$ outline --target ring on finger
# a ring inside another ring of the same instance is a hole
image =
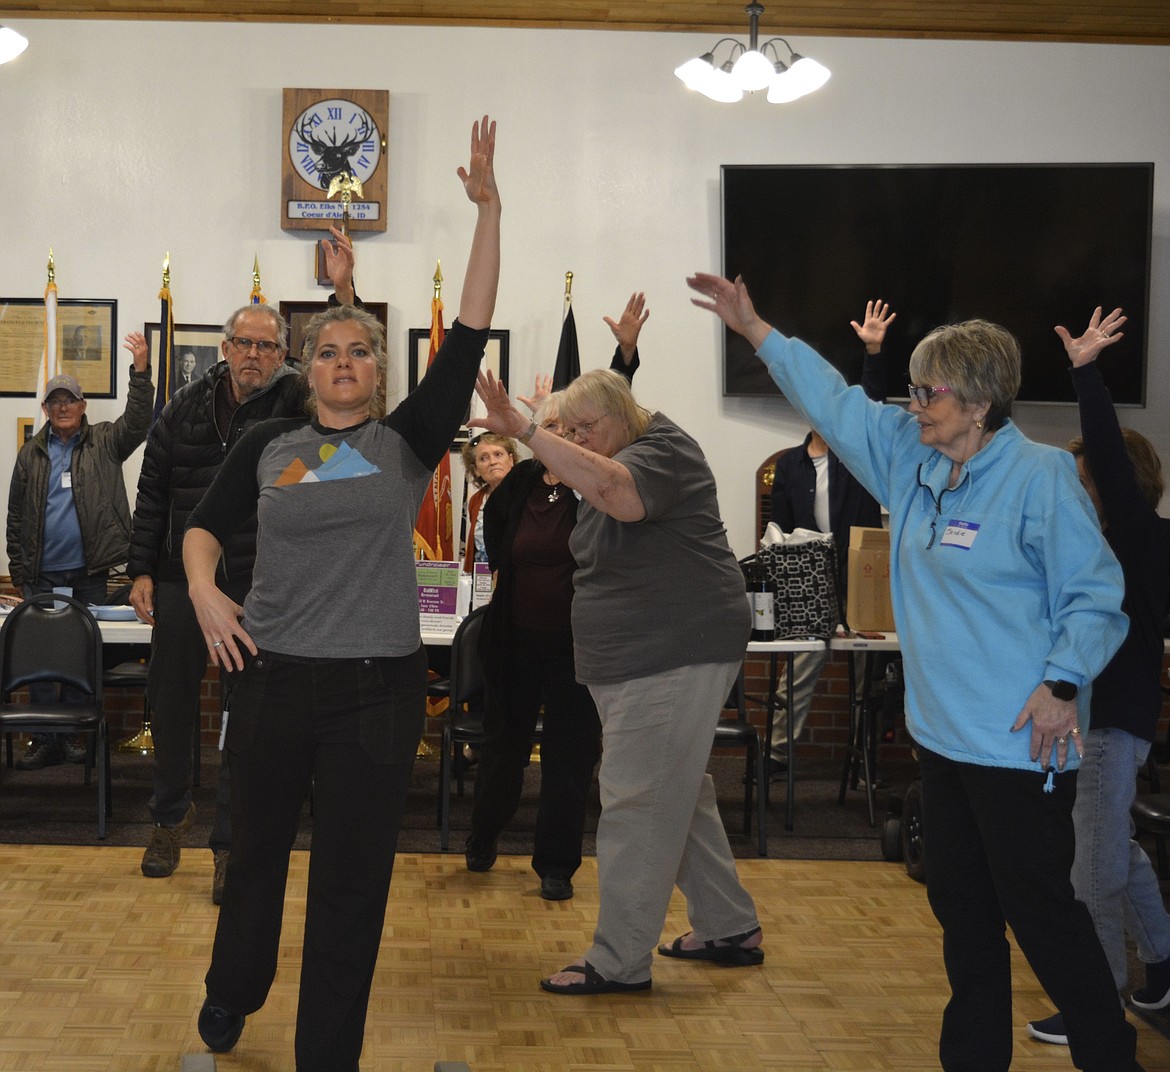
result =
[[[1069,732],[1070,735],[1074,737],[1080,736],[1081,731],[1080,731],[1079,727],[1073,727]]]
[[[223,642],[222,640],[218,640],[213,643],[213,648],[218,648],[222,646]]]
[[[1059,736],[1055,739],[1057,743],[1063,745],[1067,743],[1067,736]]]

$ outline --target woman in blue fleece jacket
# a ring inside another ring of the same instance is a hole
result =
[[[1004,926],[1011,930],[1042,985],[1066,1016],[1072,1060],[1078,1069],[1135,1070],[1136,1032],[1127,1022],[1087,909],[1074,897],[1069,875],[1074,851],[1072,818],[1082,733],[1088,726],[1089,686],[1126,635],[1122,576],[1067,452],[1028,441],[1008,417],[1020,376],[1019,344],[1003,328],[978,320],[935,329],[911,355],[910,409],[873,402],[800,340],[786,338],[758,317],[742,282],[697,273],[687,283],[704,297],[693,303],[714,313],[754,345],[776,383],[864,486],[890,510],[892,603],[904,658],[907,726],[918,745],[923,784],[928,897],[943,930],[943,956],[953,994],[943,1015],[939,1059],[946,1072],[1007,1072],[1012,1050],[1010,956]]]

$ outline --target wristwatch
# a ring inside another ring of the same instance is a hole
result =
[[[1049,688],[1055,698],[1062,701],[1070,701],[1075,700],[1078,694],[1078,686],[1068,681],[1062,680],[1046,680],[1042,683]]]

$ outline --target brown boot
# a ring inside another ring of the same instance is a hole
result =
[[[148,877],[169,877],[176,869],[180,861],[182,841],[193,822],[195,814],[195,807],[192,801],[184,817],[172,827],[165,827],[159,824],[155,825],[141,862],[142,873]]]

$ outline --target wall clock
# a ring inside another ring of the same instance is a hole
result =
[[[331,224],[340,225],[343,210],[340,196],[330,200],[328,194],[334,179],[348,174],[361,185],[361,193],[354,193],[349,205],[349,230],[386,231],[388,90],[289,89],[283,90],[281,228],[287,230],[327,230]]]

